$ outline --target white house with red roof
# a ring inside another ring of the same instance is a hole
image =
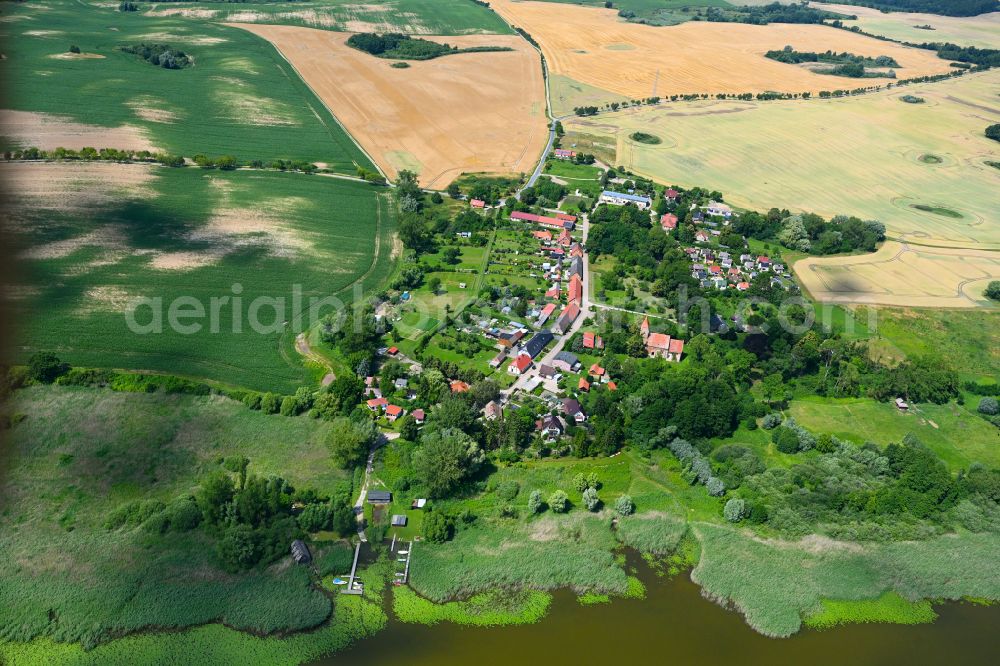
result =
[[[666,213],[661,216],[660,221],[661,226],[666,233],[677,228],[678,224],[678,217],[671,213]]]
[[[486,205],[485,201],[478,199],[472,199],[470,202],[470,206],[473,208],[484,209]]]
[[[531,367],[533,363],[530,356],[522,353],[517,356],[510,364],[508,367],[508,373],[515,375],[523,375]]]

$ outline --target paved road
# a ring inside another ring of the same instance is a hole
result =
[[[521,188],[516,195],[519,199],[521,191],[525,188],[534,186],[540,175],[544,167],[547,157],[551,151],[556,137],[555,129],[555,125],[557,121],[553,120],[549,127],[549,136],[547,144],[542,156],[524,187]]]
[[[583,294],[580,308],[581,312],[565,335],[558,338],[554,347],[542,357],[535,359],[535,364],[527,374],[522,375],[502,394],[508,397],[512,395],[515,391],[524,389],[531,377],[537,375],[538,366],[542,364],[550,365],[557,354],[563,350],[567,341],[575,335],[591,315],[591,304],[589,294],[589,257],[585,250],[583,265]],[[589,218],[585,213],[581,218],[582,237],[585,244],[589,232]]]

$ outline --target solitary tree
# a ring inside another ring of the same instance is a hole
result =
[[[557,513],[564,513],[569,510],[568,496],[563,490],[557,490],[553,492],[548,501],[550,508]]]
[[[635,510],[635,505],[630,495],[622,495],[617,500],[615,506],[615,510],[620,516],[624,517],[632,514]]]
[[[531,491],[528,502],[528,509],[533,515],[541,512],[543,508],[542,492],[538,489]]]
[[[596,489],[592,487],[588,487],[583,493],[582,499],[584,504],[589,511],[597,511],[600,506],[601,502],[598,496]]]

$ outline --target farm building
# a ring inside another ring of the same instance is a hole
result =
[[[297,564],[307,564],[311,562],[312,558],[307,545],[301,540],[296,539],[292,543],[290,548],[292,557]]]
[[[556,303],[549,303],[543,307],[537,319],[537,325],[542,326],[552,315],[556,308]]]
[[[366,498],[369,504],[389,504],[392,500],[392,492],[385,490],[371,490],[367,492]]]
[[[580,308],[575,302],[571,302],[564,308],[555,324],[553,328],[561,334],[565,334],[580,314]]]
[[[583,332],[583,347],[586,349],[603,349],[604,345],[602,338],[594,333],[595,332]]]
[[[583,282],[577,274],[573,274],[569,282],[567,290],[567,299],[569,303],[574,303],[578,305],[581,304],[583,292]]]
[[[576,152],[572,150],[568,149],[562,149],[558,148],[554,150],[554,154],[556,158],[565,160],[570,159],[576,157]]]
[[[572,230],[575,226],[575,222],[567,220],[562,220],[558,218],[545,216],[518,211],[513,211],[510,216],[511,220],[531,222],[550,228],[560,230],[565,229]]]
[[[522,355],[527,355],[529,359],[533,359],[552,341],[554,337],[552,333],[548,331],[540,331],[533,336],[524,346],[522,351]]]
[[[621,205],[633,204],[643,210],[647,209],[652,206],[652,201],[649,197],[624,193],[620,193],[606,190],[599,196],[599,203],[622,206]]]

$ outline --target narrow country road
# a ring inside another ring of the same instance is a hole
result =
[[[364,502],[366,498],[369,485],[371,478],[374,456],[378,448],[399,437],[399,433],[393,432],[391,433],[383,433],[370,448],[366,463],[364,478],[358,497],[354,505],[354,509],[357,525],[357,531],[359,538],[362,543],[367,543],[367,538],[365,532]]]

